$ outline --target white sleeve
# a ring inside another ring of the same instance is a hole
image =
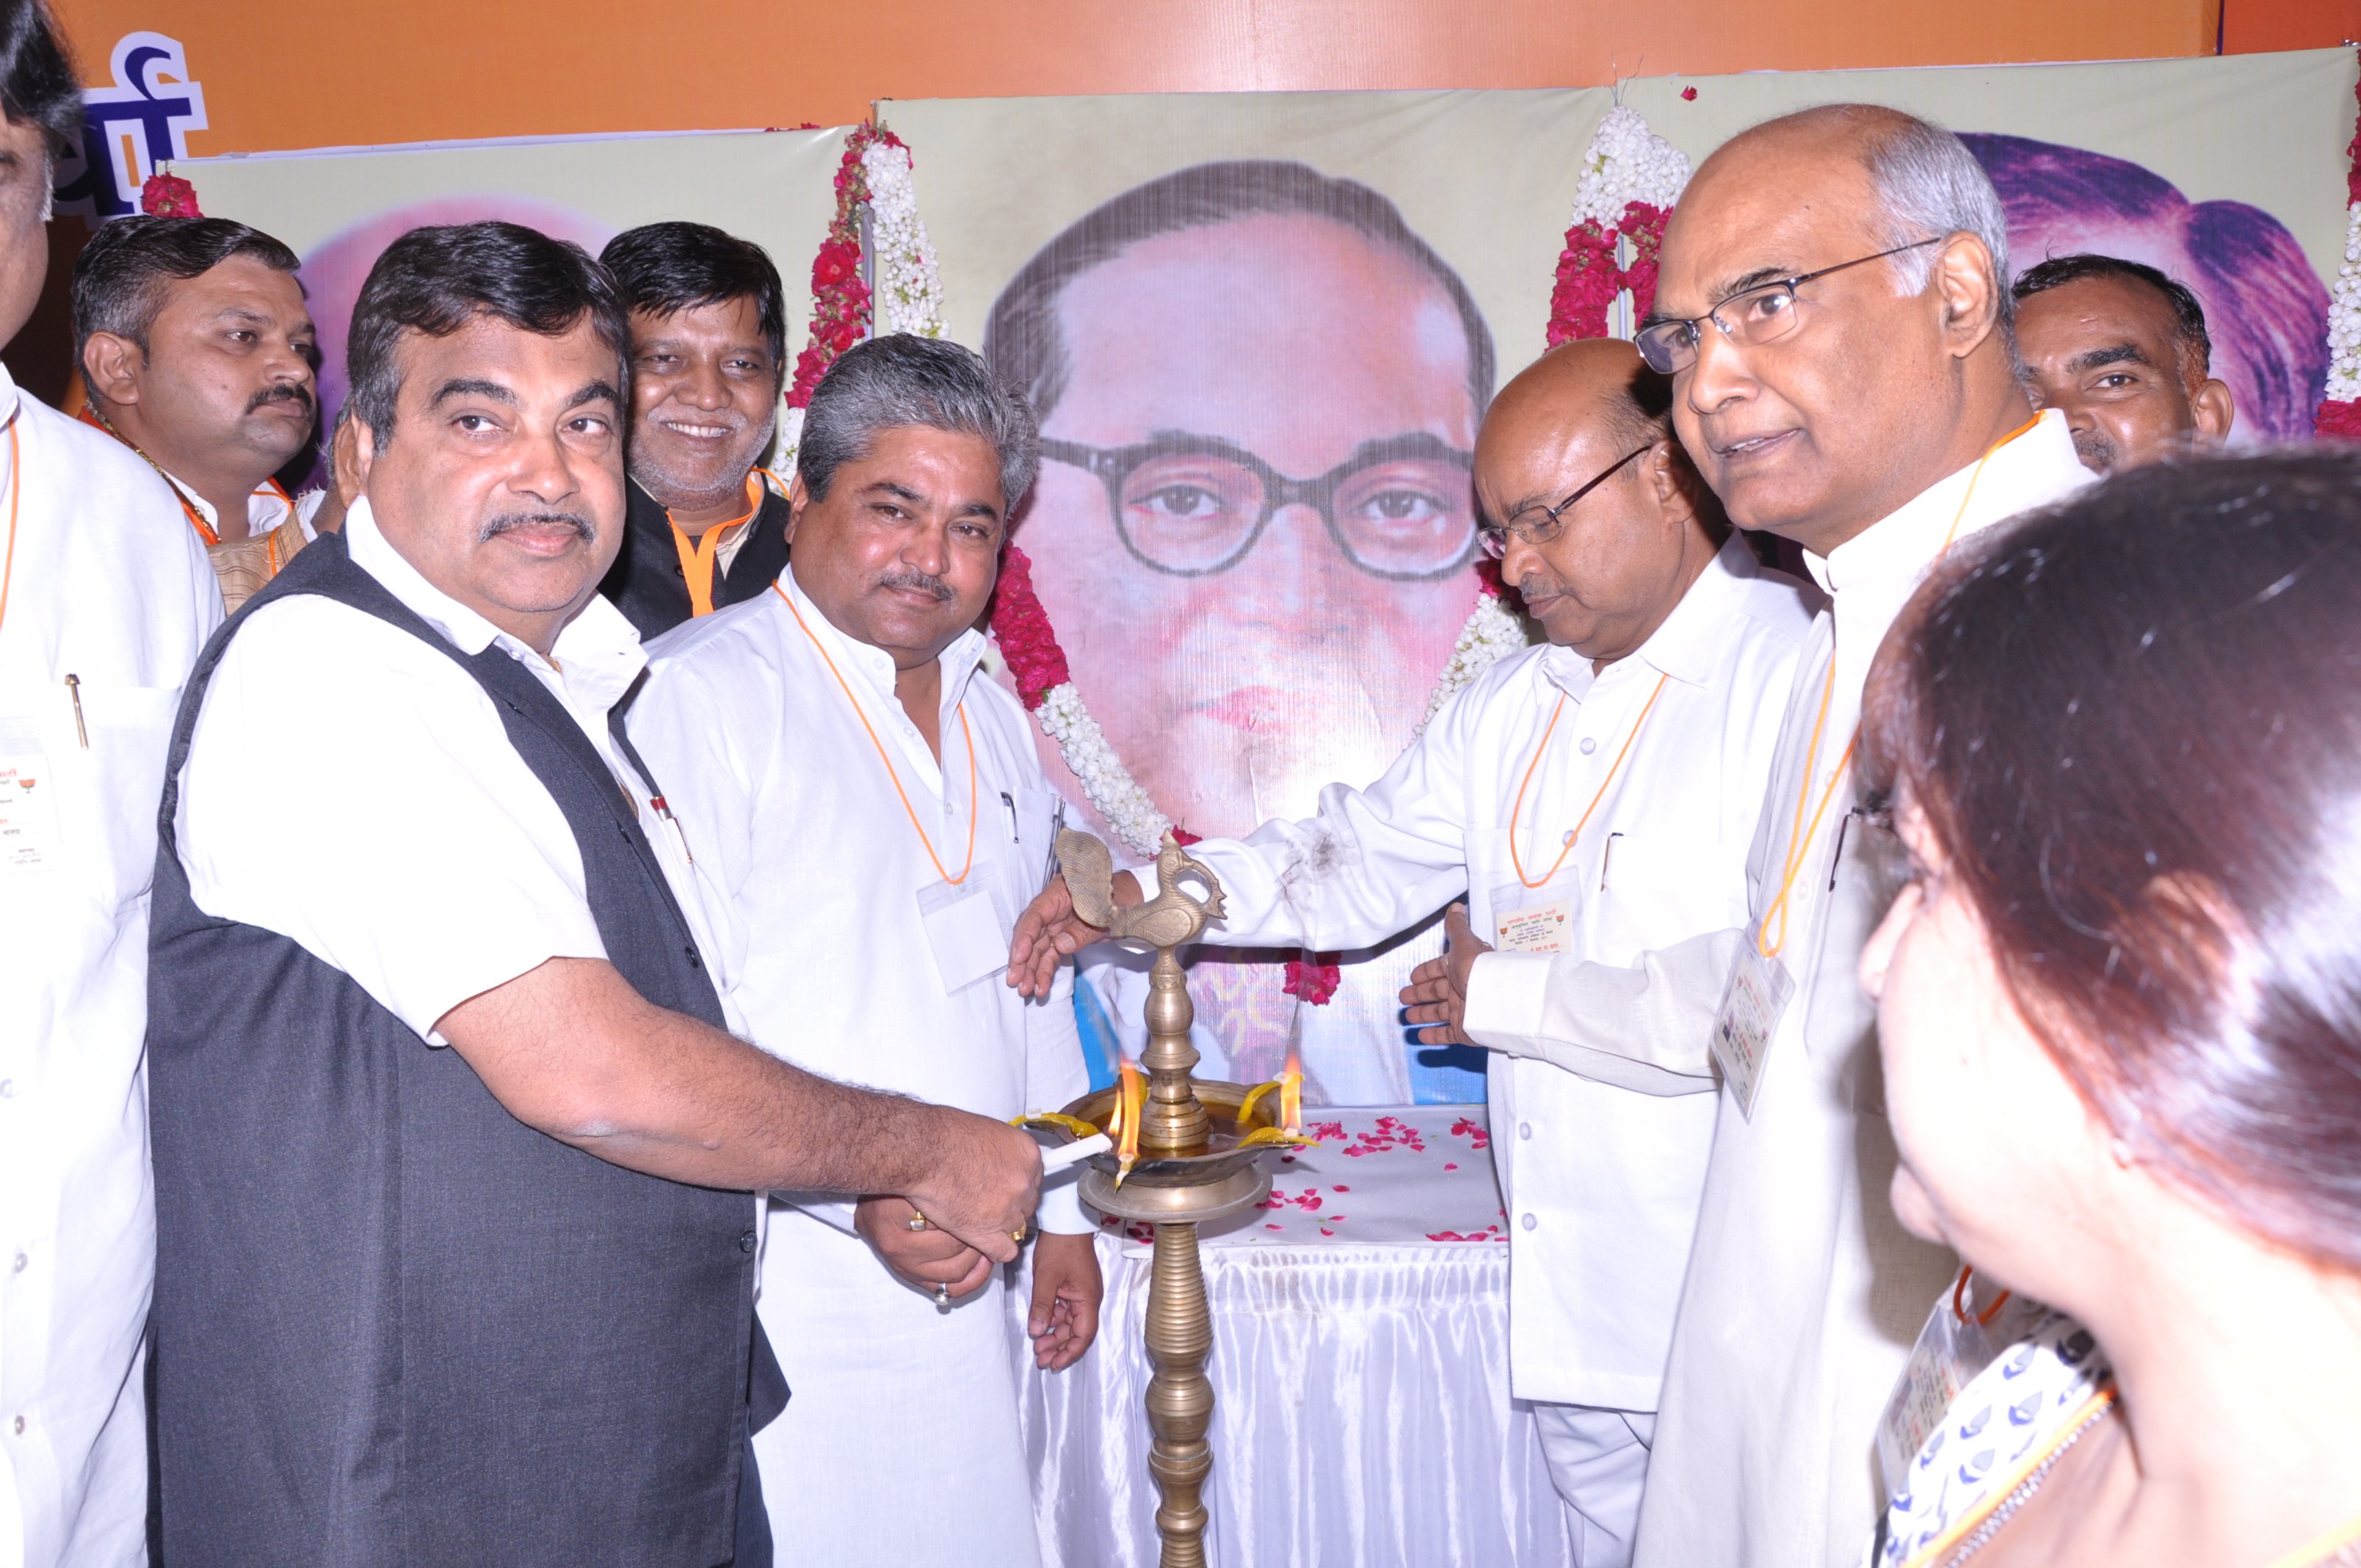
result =
[[[326,598],[303,595],[264,607],[242,628],[214,674],[183,771],[175,828],[193,900],[206,914],[281,933],[346,975],[431,1044],[445,1044],[434,1026],[453,1007],[558,958],[607,958],[588,903],[579,845],[556,803],[510,742],[490,697],[456,662],[407,631]]]
[[[1571,955],[1490,951],[1478,956],[1470,973],[1465,1031],[1477,1045],[1510,1056],[1546,1061],[1583,1077],[1659,1097],[1711,1091],[1717,1085],[1708,1045],[1716,1011],[1745,932],[1733,929],[1697,936],[1671,948],[1644,955],[1630,968],[1576,959]]]
[[[1306,820],[1268,822],[1243,839],[1207,839],[1188,848],[1221,879],[1227,914],[1200,939],[1220,945],[1346,950],[1374,946],[1432,915],[1467,889],[1466,756],[1477,707],[1464,691],[1443,709],[1375,784],[1362,791],[1334,784],[1322,790],[1317,815]],[[1152,896],[1153,866],[1135,872]]]
[[[1026,1050],[1026,1111],[1059,1111],[1088,1091],[1089,1080],[1073,1001],[1073,964],[1060,964],[1048,998],[1025,1004]],[[1091,1234],[1097,1228],[1083,1213],[1078,1194],[1081,1167],[1045,1179],[1035,1222],[1043,1233],[1067,1234]]]
[[[771,760],[766,752],[749,755],[749,747],[763,746],[775,726],[741,722],[728,697],[696,664],[659,655],[626,709],[627,728],[688,846],[711,953],[707,954],[717,986],[734,1008],[730,991],[745,974],[749,937],[738,912],[739,898],[754,868],[752,843],[758,781]],[[788,1055],[783,1046],[756,1041],[777,1055]]]

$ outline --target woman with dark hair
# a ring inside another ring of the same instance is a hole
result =
[[[1910,602],[1872,673],[1862,740],[1910,857],[1909,881],[1862,960],[1862,984],[1878,999],[1885,1091],[1900,1156],[1892,1198],[1906,1226],[1953,1245],[1983,1282],[2048,1304],[2026,1336],[1968,1382],[1894,1484],[1881,1563],[2308,1568],[2361,1562],[2361,459],[2322,450],[2135,471],[1960,549]]]

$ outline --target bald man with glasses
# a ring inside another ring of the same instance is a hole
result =
[[[1403,993],[1426,1043],[1486,1046],[1504,1056],[1488,1075],[1496,1160],[1511,1219],[1510,1375],[1514,1397],[1531,1403],[1582,1568],[1629,1563],[1661,1379],[1715,1123],[1713,1080],[1592,1054],[1585,1078],[1547,1054],[1545,993],[1555,954],[1611,963],[1743,919],[1746,859],[1788,688],[1810,617],[1801,585],[1762,569],[1728,527],[1668,428],[1669,387],[1620,341],[1562,345],[1509,383],[1488,411],[1473,456],[1484,543],[1550,642],[1500,663],[1448,703],[1378,782],[1365,791],[1330,785],[1314,817],[1191,847],[1223,880],[1228,916],[1214,940],[1226,945],[1344,949],[1382,942],[1446,904],[1456,976],[1432,963]],[[1011,982],[1045,992],[1060,956],[1093,939],[1054,878],[1016,931]],[[1116,878],[1117,902],[1137,900],[1137,877]]]
[[[1862,692],[1879,642],[1919,581],[1954,543],[2088,482],[2060,414],[2036,416],[2015,374],[2004,215],[1988,178],[1957,137],[1897,111],[1857,104],[1808,110],[1743,132],[1701,166],[1667,228],[1655,313],[1636,335],[1640,353],[1672,382],[1672,424],[1735,523],[1794,540],[1830,602],[1816,620],[1787,702],[1745,872],[1749,895],[1731,927],[1607,962],[1559,957],[1546,988],[1548,1048],[1580,1072],[1587,1054],[1717,1082],[1720,1107],[1668,1365],[1637,1558],[1642,1568],[1846,1568],[1859,1562],[1879,1513],[1881,1413],[1889,1411],[1928,1310],[1949,1312],[1958,1259],[1903,1231],[1889,1194],[1896,1155],[1883,1111],[1875,1014],[1856,983],[1859,959],[1891,886],[1892,837],[1866,821],[1854,747]]]

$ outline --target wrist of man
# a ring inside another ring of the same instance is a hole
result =
[[[1491,950],[1479,955],[1471,967],[1466,991],[1462,1033],[1480,1047],[1511,1055],[1529,1054],[1529,1042],[1541,1033],[1554,954]]]

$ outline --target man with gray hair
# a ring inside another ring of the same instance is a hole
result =
[[[1673,418],[1683,443],[1736,523],[1795,540],[1832,603],[1819,614],[1796,671],[1749,866],[1749,923],[1609,966],[1557,955],[1522,1017],[1486,1017],[1464,1005],[1474,970],[1519,959],[1461,948],[1420,972],[1433,994],[1411,1017],[1456,1024],[1478,1043],[1617,1081],[1622,1059],[1639,1059],[1720,1096],[1720,1110],[1667,1371],[1637,1547],[1642,1568],[1813,1568],[1859,1563],[1879,1511],[1878,1430],[1937,1295],[1949,1313],[1956,1258],[1904,1231],[1889,1194],[1896,1157],[1883,1106],[1875,1015],[1854,980],[1859,958],[1884,905],[1887,835],[1863,820],[1852,746],[1869,664],[1889,624],[1927,569],[1955,540],[2087,482],[2060,414],[2035,415],[2014,370],[2004,219],[1989,181],[1956,137],[1894,110],[1857,104],[1808,109],[1741,133],[1700,167],[1667,227],[1656,306],[1636,337],[1644,357],[1674,379]]]
[[[792,559],[771,590],[662,637],[629,729],[659,775],[704,882],[717,928],[715,974],[760,1046],[820,1074],[1002,1118],[1061,1107],[1087,1087],[1067,976],[1033,1003],[1000,983],[1016,916],[1043,886],[1062,805],[1049,790],[1023,709],[984,673],[978,622],[994,585],[1009,513],[1031,486],[1038,458],[1033,414],[965,347],[897,334],[854,347],[834,364],[809,404],[790,491]],[[774,1192],[758,1309],[796,1394],[786,1411],[754,1440],[778,1539],[822,1541],[840,1568],[923,1563],[1031,1568],[1040,1560],[997,1268],[898,1196],[847,1201]],[[1101,1288],[1092,1238],[1069,1180],[1044,1191],[1028,1323],[1039,1368],[1070,1366],[1094,1337]],[[881,1476],[922,1486],[925,1507],[877,1508]]]

